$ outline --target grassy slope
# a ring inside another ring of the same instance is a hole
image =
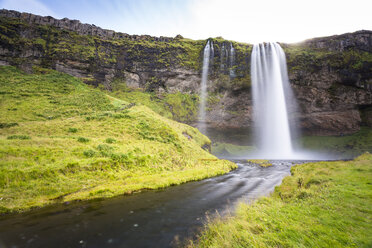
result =
[[[216,160],[214,156],[203,150],[201,146],[211,142],[194,128],[162,117],[143,105],[136,105],[129,108],[130,103],[109,96],[82,83],[79,79],[50,70],[41,69],[36,73],[27,75],[12,67],[0,66],[0,212],[23,210],[31,207],[79,199],[87,199],[112,196],[147,188],[153,189],[199,179],[224,173],[232,169],[235,165],[228,161]]]
[[[229,217],[222,219],[218,219],[211,223],[203,233],[198,243],[190,246],[205,247],[371,247],[372,243],[372,155],[367,153],[351,161],[342,161],[310,163],[296,166],[291,169],[292,175],[284,179],[282,185],[278,186],[271,197],[261,198],[252,205],[240,204],[234,217]]]
[[[110,96],[134,103],[144,105],[148,107],[155,112],[163,116],[173,120],[180,121],[184,123],[189,123],[193,122],[197,119],[199,99],[199,96],[195,94],[184,94],[179,92],[175,93],[165,93],[147,92],[143,90],[139,89],[132,89],[128,87],[124,81],[120,80],[114,80],[112,88],[113,88],[111,92],[107,92]]]

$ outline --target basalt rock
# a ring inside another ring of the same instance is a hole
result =
[[[78,77],[88,84],[97,86],[101,85],[108,90],[114,89],[116,80],[124,81],[128,87],[163,93],[181,92],[185,94],[199,93],[201,78],[202,55],[206,40],[197,41],[186,39],[179,35],[174,38],[166,37],[154,37],[146,35],[131,35],[101,28],[66,18],[59,20],[49,16],[45,17],[2,9],[0,13],[0,65],[16,65],[30,74],[35,66],[50,68]],[[360,129],[360,125],[371,125],[372,87],[372,31],[359,31],[354,33],[312,39],[296,44],[281,44],[286,54],[290,81],[298,104],[290,103],[290,116],[298,120],[298,124],[307,134],[328,135],[338,135],[352,133]],[[229,129],[248,129],[252,127],[252,99],[250,83],[250,57],[252,45],[228,41],[219,37],[213,39],[214,55],[210,62],[208,89],[209,95],[207,110],[207,123],[210,128]],[[229,58],[232,52],[227,49],[232,45],[235,50],[233,63]]]

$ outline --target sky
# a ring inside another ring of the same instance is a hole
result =
[[[84,23],[94,24],[100,27],[130,34],[146,34],[154,36],[164,36],[173,37],[180,33],[183,37],[194,39],[204,39],[221,36],[226,39],[249,43],[256,43],[266,41],[273,41],[289,43],[298,42],[310,38],[353,32],[361,29],[372,30],[372,0],[366,0],[239,0],[0,0],[0,8],[9,9],[46,16],[52,16],[59,19],[66,17],[70,19],[77,19]]]

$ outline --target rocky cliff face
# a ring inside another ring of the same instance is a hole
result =
[[[362,121],[361,116],[365,120],[369,114],[364,113],[371,106],[372,102],[371,92],[372,90],[372,31],[359,31],[358,32],[336,36],[312,39],[296,45],[286,45],[285,47],[288,58],[288,64],[290,80],[300,107],[300,114],[299,114],[301,126],[305,132],[309,133],[322,135],[351,133],[359,130]]]
[[[78,21],[65,19],[57,20],[51,17],[44,17],[0,9],[0,65],[11,64],[16,65],[31,73],[33,66],[52,68],[82,78],[87,84],[102,85],[108,90],[112,90],[117,81],[125,82],[128,87],[166,94],[180,92],[187,94],[199,93],[202,57],[205,40],[196,41],[177,36],[173,38],[130,35],[102,29],[93,25],[83,24]],[[297,118],[303,131],[310,134],[333,135],[352,133],[360,129],[360,125],[371,125],[372,87],[372,31],[360,31],[351,34],[313,39],[295,45],[281,44],[287,55],[289,76],[299,108],[294,108],[292,116]],[[214,52],[209,73],[208,123],[210,127],[225,129],[230,128],[250,128],[252,124],[252,107],[250,83],[250,61],[251,45],[228,41],[221,38],[213,38]],[[230,51],[233,45],[234,52]]]

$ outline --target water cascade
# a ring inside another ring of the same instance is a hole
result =
[[[235,76],[235,72],[233,66],[234,68],[235,58],[235,50],[231,42],[230,45],[230,78],[234,78]]]
[[[199,115],[198,130],[204,134],[206,134],[206,127],[205,123],[206,119],[206,100],[208,96],[207,88],[208,76],[210,60],[214,55],[213,43],[209,39],[204,49],[203,62],[202,73],[202,77],[200,94]]]
[[[251,58],[251,73],[253,96],[254,115],[255,125],[255,134],[259,152],[256,156],[267,159],[292,159],[296,157],[292,146],[290,124],[288,118],[287,103],[290,101],[291,91],[288,78],[285,55],[281,47],[276,43],[267,43],[265,44],[254,45]]]
[[[220,71],[223,72],[224,70],[224,61],[226,54],[225,56],[226,50],[225,45],[223,42],[220,54]]]

